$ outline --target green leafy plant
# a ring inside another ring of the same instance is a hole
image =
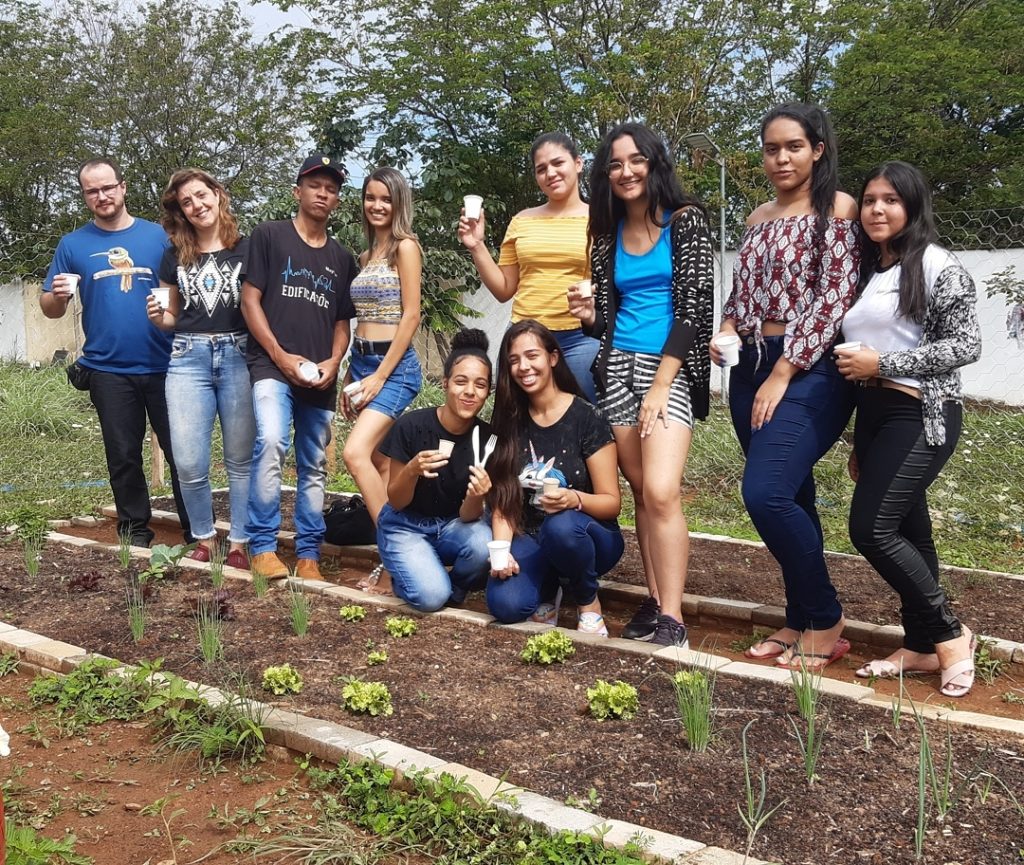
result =
[[[418,631],[418,624],[413,619],[406,617],[388,617],[385,622],[385,628],[389,635],[395,638],[403,638],[412,636]]]
[[[170,826],[176,819],[187,813],[187,809],[181,808],[168,812],[168,807],[179,797],[175,795],[169,795],[160,798],[141,809],[140,814],[144,816],[159,816],[170,848],[171,857],[170,861],[177,865],[178,861],[177,854],[178,847],[186,845],[190,842],[182,836],[175,838]]]
[[[66,835],[59,840],[50,839],[38,834],[34,828],[27,826],[20,826],[7,817],[5,821],[5,830],[7,862],[11,865],[53,865],[58,862],[64,865],[92,865],[93,859],[75,852],[76,836],[72,834]]]
[[[263,671],[262,682],[263,689],[269,691],[275,695],[296,694],[302,692],[303,684],[301,676],[289,663],[278,666],[270,666]]]
[[[993,654],[994,646],[993,642],[984,638],[978,638],[978,643],[974,661],[976,674],[985,684],[992,686],[997,678],[1004,673],[1007,663],[1004,659],[997,657]]]
[[[223,624],[217,613],[216,605],[213,600],[201,597],[196,605],[195,622],[199,652],[205,664],[209,665],[223,659]]]
[[[574,654],[576,650],[574,642],[565,634],[558,630],[552,630],[532,636],[527,640],[520,657],[525,663],[535,663],[545,665],[564,662],[566,658]]]
[[[298,583],[289,583],[288,592],[290,618],[292,629],[296,636],[303,637],[308,633],[312,609],[312,598],[306,594]]]
[[[714,712],[713,700],[716,678],[715,673],[698,670],[676,672],[672,678],[681,723],[686,733],[687,741],[691,750],[701,752],[706,751],[712,737]]]
[[[345,681],[342,691],[342,707],[354,713],[364,713],[373,716],[389,716],[393,714],[393,708],[390,691],[384,683],[378,682],[368,682],[355,677],[348,677]]]
[[[386,663],[389,658],[387,651],[383,649],[379,650],[371,650],[367,656],[367,664],[372,666]]]
[[[215,704],[200,700],[188,704],[167,706],[160,720],[162,734],[161,749],[197,754],[201,766],[212,765],[215,770],[227,759],[236,759],[244,765],[251,765],[264,757],[266,745],[263,723],[264,707],[246,694],[247,687],[241,677],[237,677],[225,690],[226,699]]]
[[[635,687],[623,681],[617,681],[613,684],[599,678],[592,688],[588,688],[586,693],[591,714],[599,721],[610,719],[630,720],[635,716],[639,708],[638,694]]]
[[[751,720],[744,727],[741,735],[742,749],[742,759],[744,770],[744,782],[745,801],[737,806],[738,813],[747,831],[747,843],[744,861],[749,858],[758,833],[765,824],[788,800],[784,799],[772,808],[766,810],[767,780],[765,769],[761,768],[759,782],[759,792],[755,795],[751,778],[751,763],[748,752],[747,733],[755,721]]]
[[[339,614],[342,619],[348,622],[357,622],[362,620],[366,617],[366,612],[365,608],[359,605],[349,605],[340,607]]]
[[[146,607],[144,593],[142,586],[134,577],[130,577],[126,585],[125,594],[129,626],[133,641],[137,644],[144,638],[146,623]]]
[[[0,678],[16,672],[17,672],[19,664],[19,659],[16,653],[5,652],[0,655]]]
[[[191,547],[185,544],[168,545],[164,544],[156,544],[151,548],[150,561],[151,566],[165,570],[177,567],[178,564]]]

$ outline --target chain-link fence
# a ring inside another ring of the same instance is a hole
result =
[[[956,251],[978,286],[978,308],[983,337],[983,359],[963,370],[966,405],[964,429],[958,450],[929,493],[940,553],[945,562],[1024,572],[1024,415],[1024,208],[938,214],[938,222],[943,242]],[[698,426],[687,472],[687,507],[693,529],[755,538],[738,493],[743,461],[724,404],[716,400],[709,422]],[[0,249],[0,319],[5,335],[18,317],[10,314],[13,276],[36,282],[44,275],[59,237],[38,235],[17,239]],[[830,549],[851,550],[845,527],[852,485],[845,473],[850,434],[819,465],[819,502]],[[473,321],[500,334],[508,310],[484,304],[488,319]],[[733,257],[726,255],[727,275]],[[480,306],[471,296],[470,306]]]

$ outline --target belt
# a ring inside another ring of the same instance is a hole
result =
[[[360,337],[355,337],[352,348],[357,353],[363,355],[386,355],[392,344],[392,341],[377,341],[367,340]]]
[[[882,388],[897,390],[917,399],[921,399],[921,395],[920,390],[911,386],[890,380],[885,378],[874,377],[857,382],[860,386]]]

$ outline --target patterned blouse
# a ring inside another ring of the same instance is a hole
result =
[[[710,362],[707,347],[711,337],[714,296],[714,254],[707,219],[697,207],[688,207],[673,216],[671,227],[672,280],[671,285],[673,324],[661,354],[681,359],[689,388],[694,417],[701,420],[708,416],[710,401]],[[595,240],[591,252],[591,266],[596,315],[594,325],[582,328],[586,334],[601,339],[601,345],[592,369],[599,393],[606,389],[607,366],[612,344],[619,299],[614,283],[616,235]]]
[[[368,262],[352,281],[350,291],[359,323],[372,323],[398,326],[402,313],[400,278],[397,269],[390,267],[386,259],[375,259]]]
[[[815,214],[805,214],[766,221],[748,227],[741,241],[734,268],[733,289],[723,308],[723,318],[735,320],[739,332],[754,332],[758,345],[762,344],[761,329],[764,321],[786,322],[785,358],[801,369],[808,369],[822,357],[835,340],[843,318],[853,299],[858,284],[860,253],[860,228],[854,220],[830,218],[822,242],[815,243]]]

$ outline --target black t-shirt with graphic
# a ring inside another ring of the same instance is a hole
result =
[[[274,336],[284,350],[319,364],[331,356],[336,322],[352,319],[356,313],[350,297],[350,283],[358,270],[353,254],[330,237],[324,247],[311,247],[300,237],[291,220],[263,222],[253,232],[244,269],[246,281],[262,291],[261,305]],[[268,378],[287,383],[286,378],[256,339],[249,339],[247,359],[253,383]],[[336,388],[325,391],[293,386],[294,396],[320,408],[333,409],[336,403]]]
[[[172,246],[165,251],[159,269],[160,282],[177,284],[181,298],[181,309],[175,325],[176,333],[227,333],[247,330],[240,308],[241,286],[245,276],[244,269],[249,243],[247,238],[241,238],[234,248],[201,254],[192,265],[185,267],[179,264],[176,251]]]
[[[550,426],[542,427],[528,417],[524,428],[520,433],[520,451],[519,458],[520,478],[526,477],[558,478],[561,486],[592,494],[593,486],[586,463],[587,459],[614,440],[610,425],[589,403],[575,396],[569,407],[560,419]],[[546,514],[539,507],[529,504],[534,495],[531,489],[523,488],[524,505],[522,519],[523,530],[529,534],[537,532]],[[552,466],[544,471],[550,461]]]
[[[417,480],[412,500],[404,510],[424,516],[451,519],[457,517],[465,497],[469,481],[469,467],[474,463],[472,429],[458,436],[445,429],[438,419],[437,408],[432,407],[405,413],[399,417],[379,448],[381,453],[404,464],[423,450],[437,450],[440,438],[455,442],[448,464],[439,470],[437,479],[421,477]],[[491,433],[490,425],[478,419],[480,445],[481,451]]]

